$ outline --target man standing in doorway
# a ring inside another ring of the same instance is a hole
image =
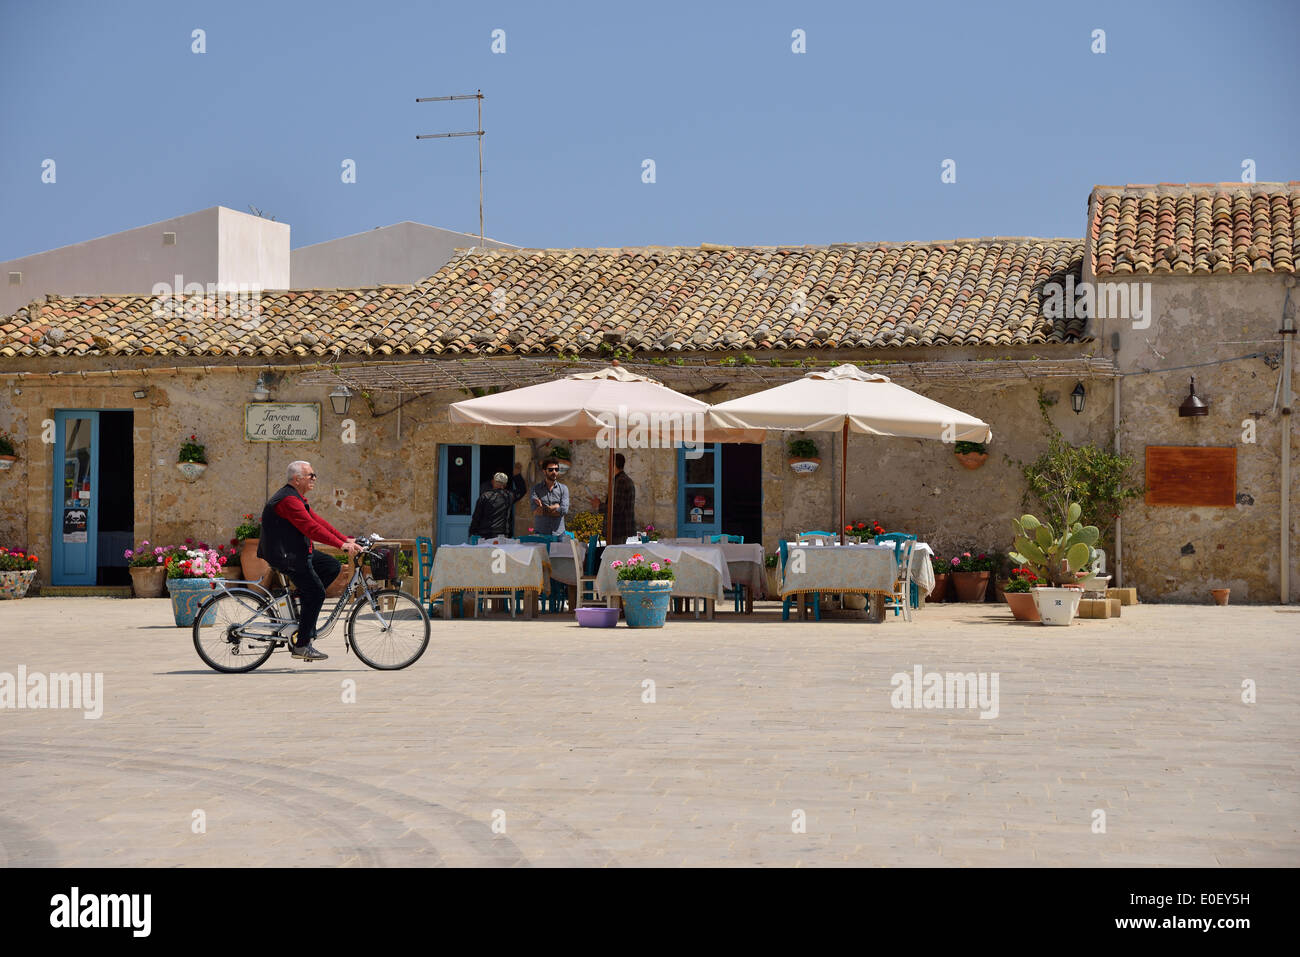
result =
[[[295,461],[289,465],[286,484],[267,501],[261,516],[261,534],[257,555],[278,571],[289,576],[297,587],[300,605],[299,628],[290,646],[293,657],[308,660],[321,660],[329,657],[312,646],[318,617],[324,602],[326,585],[333,582],[342,568],[338,560],[313,550],[312,540],[344,550],[353,559],[361,550],[354,538],[345,536],[312,510],[305,497],[314,486],[317,477],[308,461]]]
[[[625,471],[626,457],[621,453],[616,453],[614,457],[615,471],[613,489],[612,530],[607,536],[607,541],[611,544],[619,544],[638,534],[635,517],[635,485]],[[606,511],[606,503],[593,495],[591,499],[593,509],[603,516]]]
[[[509,535],[513,530],[513,508],[517,499],[509,487],[510,481],[504,472],[497,472],[492,479],[491,486],[480,495],[473,512],[469,529],[471,535],[486,538]]]
[[[564,517],[569,511],[569,492],[566,486],[558,481],[559,469],[558,459],[547,457],[542,464],[544,480],[533,485],[531,500],[535,517],[534,522],[534,533],[541,535],[557,535],[565,532]]]

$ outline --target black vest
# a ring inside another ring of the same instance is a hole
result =
[[[268,500],[261,515],[261,534],[256,555],[278,570],[291,571],[304,565],[310,550],[310,542],[307,536],[276,512],[276,505],[289,495],[297,496],[310,514],[311,508],[304,498],[290,485],[286,484]]]

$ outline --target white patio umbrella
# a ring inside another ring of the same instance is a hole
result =
[[[677,392],[652,379],[614,365],[598,371],[571,375],[557,380],[454,403],[449,406],[449,421],[514,429],[519,436],[604,440],[609,448],[606,523],[607,538],[612,531],[612,490],[615,447],[661,447],[674,439],[694,442],[761,441],[762,431],[712,425],[707,419],[708,404]]]
[[[841,542],[845,539],[843,529],[848,432],[871,435],[931,439],[948,442],[963,441],[987,442],[993,434],[989,425],[975,417],[944,405],[895,384],[886,376],[868,373],[849,363],[824,371],[814,371],[793,382],[715,405],[709,410],[710,421],[719,427],[795,431],[842,432],[840,500]]]

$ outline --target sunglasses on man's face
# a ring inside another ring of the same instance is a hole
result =
[[[560,470],[556,467],[549,467],[544,470],[547,472],[557,472]]]
[[[316,473],[312,472],[307,474],[303,477],[313,480],[317,478]]]

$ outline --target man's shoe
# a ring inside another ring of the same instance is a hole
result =
[[[292,657],[299,659],[315,661],[328,659],[328,655],[312,647],[311,640],[302,645],[294,643],[290,645]]]

